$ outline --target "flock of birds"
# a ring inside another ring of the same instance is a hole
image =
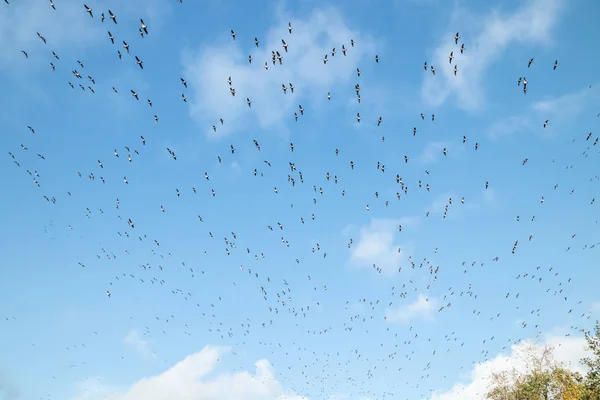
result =
[[[236,296],[225,293],[204,303],[196,298],[203,289],[201,281],[192,279],[219,273],[210,271],[191,260],[176,260],[177,256],[161,246],[161,239],[144,232],[144,221],[130,215],[121,215],[122,201],[116,198],[113,203],[103,205],[97,212],[115,213],[115,235],[129,240],[123,250],[100,248],[94,260],[79,260],[80,268],[95,268],[104,260],[116,260],[121,252],[128,257],[137,244],[157,258],[139,263],[136,271],[121,271],[109,279],[105,294],[108,301],[118,301],[126,279],[155,286],[185,301],[194,302],[204,318],[209,318],[208,331],[213,337],[240,347],[251,341],[270,348],[271,353],[288,359],[288,365],[277,365],[280,380],[286,384],[290,381],[295,391],[310,398],[328,398],[332,393],[351,389],[362,395],[376,398],[401,397],[401,387],[410,387],[429,397],[431,390],[436,353],[456,354],[464,347],[474,346],[455,332],[415,332],[412,326],[401,331],[387,327],[379,335],[375,348],[381,348],[381,356],[373,358],[352,335],[354,331],[365,331],[365,341],[377,328],[372,325],[375,318],[387,319],[386,307],[404,304],[419,294],[430,291],[444,275],[444,267],[426,257],[419,260],[408,255],[405,265],[394,266],[400,274],[422,271],[422,278],[412,278],[390,286],[389,291],[376,298],[369,298],[360,294],[349,296],[340,312],[349,314],[341,327],[321,320],[314,314],[326,301],[328,288],[316,269],[306,275],[304,285],[285,275],[285,269],[268,264],[269,254],[244,243],[251,235],[264,236],[264,240],[274,239],[296,252],[289,259],[289,263],[302,269],[306,255],[288,238],[295,227],[282,216],[268,215],[268,222],[245,235],[235,228],[230,232],[204,232],[210,239],[220,243],[202,250],[205,254],[224,250],[225,264],[230,265],[227,256],[235,254],[248,259],[239,268],[243,275],[231,278],[233,287],[247,286],[256,291],[257,299],[264,303],[259,313],[264,318],[256,320],[245,317],[219,315],[219,302]],[[312,189],[310,200],[298,195],[291,209],[306,201],[315,210],[300,217],[296,223],[303,225],[319,220],[327,220],[326,212],[320,213],[318,196],[328,196],[331,187],[349,181],[348,174],[357,169],[368,168],[352,160],[345,160],[347,170],[334,173],[323,171],[321,177],[305,176],[293,160],[281,166],[267,160],[247,173],[256,179],[276,176],[267,171],[279,168],[284,179],[273,182],[272,192],[263,195],[279,194],[283,187],[287,192],[305,184]],[[397,188],[390,192],[385,188],[365,195],[364,210],[368,212],[376,202],[390,208],[392,201],[400,201],[419,190],[436,191],[426,180],[434,171],[425,170],[421,179],[408,178],[398,171],[412,160],[407,154],[401,154],[399,165],[387,165],[379,161],[371,167],[382,173],[391,172],[390,183]],[[581,301],[569,299],[567,291],[572,278],[553,267],[536,266],[515,276],[517,280],[528,279],[544,286],[545,293],[563,298],[571,304],[568,312],[580,312],[583,327],[591,314],[582,310]],[[118,38],[109,30],[120,23],[118,15],[110,9],[98,11],[83,3],[81,12],[107,26],[107,42],[116,46],[115,57],[129,59],[144,71],[144,62],[125,38]],[[106,160],[111,157],[131,163],[144,153],[130,146],[116,145],[111,155],[100,155],[87,172],[73,171],[81,179],[111,184],[103,172],[121,166]],[[30,135],[20,149],[11,149],[8,153],[19,173],[24,168],[37,188],[42,187],[43,163],[36,169],[26,167],[19,156],[35,146],[36,128],[24,121]],[[462,299],[476,300],[481,289],[466,281],[463,287],[450,287],[442,292],[435,311],[445,312]],[[94,94],[100,88],[84,61],[78,60],[72,71],[73,80],[66,82],[71,88]],[[144,335],[166,334],[173,325],[179,323],[184,335],[194,334],[177,309],[167,316],[156,316],[153,329],[147,327]],[[202,181],[185,188],[169,188],[177,199],[190,195],[203,195],[202,183],[208,184],[207,198],[219,198],[208,170],[202,173]],[[93,224],[93,207],[77,203],[78,190],[89,190],[80,185],[64,193],[39,194],[45,202],[55,204],[69,198],[86,209],[85,216]],[[260,60],[267,72],[274,67],[285,67],[285,54],[295,51],[291,39],[281,38],[281,48],[272,50],[270,60]],[[452,39],[457,48],[448,54],[448,61],[454,75],[459,75],[460,56],[469,51],[458,32]],[[186,269],[188,287],[169,288],[168,271],[178,263]],[[469,200],[461,196],[447,199],[440,209],[427,211],[425,217],[431,217],[435,210],[445,220],[455,207],[462,207]],[[328,253],[353,250],[356,238],[348,238],[346,249],[330,249],[317,242],[308,250],[326,262]],[[262,328],[273,328],[290,317],[298,329],[277,340]],[[436,343],[426,360],[416,355],[413,345],[422,340]],[[398,372],[397,381],[384,386],[372,384],[376,376],[389,370]],[[332,334],[336,335],[328,349],[314,350],[309,347],[314,338]],[[493,355],[490,351],[495,335],[483,339],[477,361],[487,360]],[[588,158],[600,138],[590,132],[582,138],[585,144],[583,155]],[[485,264],[484,260],[463,260],[459,274],[466,275]],[[474,307],[471,314],[493,321],[501,318],[501,313]],[[137,32],[139,38],[152,37],[152,29],[140,17]],[[173,81],[183,87],[180,100],[187,104],[188,77],[174,77]],[[60,55],[50,49],[49,67],[54,71],[62,68]],[[232,143],[214,160],[220,164],[227,157],[235,158],[236,148]],[[127,88],[136,101],[144,100],[154,110],[153,100],[133,88]],[[534,324],[542,309],[535,307],[530,312],[530,319],[520,322],[523,328]],[[361,44],[348,37],[349,46],[340,44],[342,58]],[[223,77],[233,98],[237,95],[235,76]],[[142,148],[153,145],[152,134],[137,138]],[[198,215],[194,218],[201,224],[210,219],[218,222],[220,215]],[[296,88],[292,82],[281,83],[281,92],[293,94]],[[300,103],[292,116],[296,122],[305,115],[306,110]],[[517,85],[526,94],[529,80],[525,76],[517,78]],[[326,66],[338,53],[333,45],[331,51],[321,59]],[[228,120],[221,115],[210,128],[215,132]],[[361,81],[353,85],[357,102],[361,103]],[[501,250],[490,258],[491,263],[499,263],[506,253]],[[46,47],[52,39],[37,31],[37,37]],[[263,145],[256,139],[251,140],[256,151],[265,153]],[[289,142],[290,157],[294,157],[301,148]],[[505,298],[519,302],[520,293],[507,292]],[[436,76],[436,67],[426,61],[422,66]],[[173,148],[165,148],[172,161],[179,160]],[[518,342],[523,338],[509,338],[501,349]],[[593,250],[599,243],[590,242],[583,245],[583,250]],[[342,149],[334,148],[330,156],[343,158]],[[382,266],[372,263],[372,269],[378,274],[384,274]],[[287,35],[293,38],[294,28],[291,22],[287,24]],[[244,94],[246,106],[252,108],[251,94]],[[520,241],[516,238],[510,253],[518,252]],[[413,372],[419,381],[411,381],[402,376]],[[536,220],[535,216],[517,217],[515,221]],[[464,145],[470,140],[461,134],[456,140]],[[156,212],[167,213],[166,207],[157,203]],[[314,292],[316,297],[301,295],[304,289]],[[415,126],[409,134],[416,138],[420,130]],[[477,140],[470,148],[477,152],[481,146]],[[123,172],[123,184],[134,186]],[[37,157],[44,162],[47,157],[38,149]],[[481,189],[489,189],[491,182],[481,182]],[[381,115],[374,123],[378,128],[384,121]],[[255,37],[252,44],[258,49],[262,43]],[[159,123],[158,112],[152,112],[154,123]],[[233,28],[230,40],[240,40]],[[30,50],[22,49],[23,57],[30,58]],[[545,129],[551,122],[546,119],[539,124]],[[345,334],[349,343],[345,347],[340,342]],[[50,0],[49,6],[57,12],[61,10]],[[449,149],[445,147],[440,150],[444,157],[448,155]],[[380,55],[374,55],[372,60],[380,64]],[[527,63],[527,68],[534,68],[532,57]],[[361,123],[362,117],[358,111],[355,122]],[[110,89],[118,96],[121,92],[114,86]],[[425,120],[426,114],[422,113],[414,118]],[[361,70],[356,66],[356,76],[360,80]],[[596,199],[588,198],[586,203],[594,205]],[[346,189],[339,189],[339,194],[346,197]],[[319,322],[311,326],[308,321],[312,318]],[[403,232],[402,224],[397,225],[397,232]],[[559,65],[557,59],[552,67],[555,71]],[[539,194],[539,202],[544,203],[544,195]],[[77,228],[69,224],[66,228],[71,231]],[[431,113],[431,122],[436,121],[436,115]],[[521,162],[524,167],[530,159],[526,158]],[[327,99],[332,100],[331,92],[326,92]],[[534,237],[531,233],[526,240],[531,242]],[[248,64],[255,60],[248,55]]]

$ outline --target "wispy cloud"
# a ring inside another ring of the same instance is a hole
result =
[[[102,42],[108,41],[105,25],[100,22],[100,6],[96,11],[93,19],[88,15],[80,2],[55,2],[56,11],[51,8],[48,1],[35,7],[31,6],[29,2],[10,1],[10,5],[4,5],[0,14],[0,46],[3,50],[0,54],[0,68],[16,71],[41,65],[47,66],[53,50],[60,56],[63,50],[80,51]],[[123,26],[126,20],[138,21],[141,16],[155,33],[168,19],[172,13],[171,6],[161,0],[147,0],[142,5],[131,2],[123,2],[121,7],[117,6],[113,8],[120,22],[119,26]],[[36,32],[40,33],[46,40],[46,45],[37,37]],[[28,51],[29,56],[26,63],[22,50]],[[120,28],[116,27],[112,30],[116,34]]]
[[[11,2],[3,7],[0,16],[0,46],[3,50],[0,54],[0,70],[6,72],[1,77],[10,77],[10,84],[17,85],[22,96],[16,101],[26,98],[40,102],[46,107],[61,100],[56,91],[48,90],[48,85],[39,83],[48,81],[49,77],[67,87],[67,82],[71,81],[75,84],[77,95],[91,95],[89,91],[83,92],[77,88],[77,83],[70,71],[75,68],[80,71],[87,84],[86,74],[95,77],[95,97],[109,96],[110,101],[98,103],[102,107],[106,106],[117,115],[129,115],[133,104],[127,96],[130,89],[135,89],[143,97],[148,86],[133,59],[133,55],[128,56],[120,46],[121,40],[126,40],[135,49],[136,29],[140,17],[144,17],[154,36],[171,15],[171,6],[160,0],[148,0],[141,6],[133,6],[127,2],[112,8],[117,16],[118,25],[102,23],[100,19],[101,8],[92,4],[94,17],[90,17],[81,3],[69,2],[56,2],[54,11],[48,2],[34,6],[26,2]],[[106,63],[107,59],[115,63],[113,68],[99,67],[101,63]],[[115,45],[110,43],[106,29],[110,29],[115,39]],[[117,57],[118,48],[125,53],[122,62]],[[112,91],[113,85],[121,92],[118,97]],[[79,67],[75,60],[81,60],[86,68]],[[44,37],[45,43],[35,33]],[[27,59],[21,51],[27,51]],[[59,59],[54,58],[53,51]]]
[[[449,157],[455,158],[464,152],[464,147],[454,143],[446,141],[429,141],[425,146],[421,154],[419,156],[417,160],[424,164],[428,164],[436,162],[440,157]],[[446,148],[446,156],[444,156],[443,151]]]
[[[430,204],[426,206],[425,213],[429,212],[429,216],[442,216],[445,212],[448,217],[457,213],[458,209],[468,206],[468,204],[462,204],[460,201],[461,197],[452,192],[446,192],[437,196]],[[450,200],[452,200],[452,204],[450,204]]]
[[[373,39],[348,27],[337,9],[329,8],[314,11],[306,20],[280,15],[274,25],[260,40],[259,47],[251,49],[252,63],[248,63],[248,53],[242,50],[240,42],[252,43],[253,37],[238,36],[235,42],[228,37],[229,43],[220,43],[194,51],[186,50],[182,58],[184,74],[193,93],[189,97],[191,115],[204,125],[209,136],[215,136],[211,129],[212,124],[220,118],[225,119],[225,125],[218,130],[217,135],[224,135],[255,121],[263,128],[279,126],[285,119],[292,119],[299,105],[303,105],[306,113],[312,113],[311,105],[324,99],[329,90],[336,96],[336,89],[351,79],[362,58],[373,55],[375,46]],[[283,65],[271,63],[271,50],[278,51],[283,57]],[[294,86],[294,94],[289,89],[285,95],[282,90],[282,84],[289,86],[290,81]],[[236,91],[235,97],[231,95],[227,81],[229,76]],[[289,34],[287,30],[288,20],[293,25],[293,33]],[[289,52],[285,52],[282,46],[282,38],[288,45]],[[343,44],[347,49],[347,57],[343,56],[341,50]],[[323,64],[324,54],[329,54],[328,64]],[[336,57],[331,57],[331,51],[335,47],[337,51]],[[355,39],[356,47],[350,47],[350,39]],[[251,109],[246,102],[246,97],[252,100]],[[265,71],[264,62],[269,64],[269,69]]]
[[[586,87],[586,88],[569,93],[561,96],[550,98],[537,102],[532,105],[532,109],[537,113],[539,120],[535,121],[542,128],[544,120],[549,120],[549,126],[545,129],[552,132],[554,127],[561,127],[579,117],[585,110],[595,106],[600,96],[598,90]]]
[[[401,243],[396,239],[399,232],[399,225],[402,225],[403,229],[413,227],[418,224],[420,220],[414,216],[410,218],[392,219],[373,219],[369,225],[361,228],[359,240],[357,240],[351,248],[349,262],[353,265],[360,268],[373,268],[373,265],[387,275],[394,275],[402,264],[414,251],[414,246],[410,243]]]
[[[407,305],[400,305],[393,308],[388,308],[386,311],[386,320],[389,322],[408,323],[415,319],[423,319],[431,321],[437,309],[439,303],[437,299],[433,298],[429,298],[422,294],[419,294],[418,298],[413,302]]]
[[[528,115],[519,115],[515,116],[512,116],[495,121],[491,126],[486,129],[486,134],[489,138],[494,139],[505,136],[511,135],[525,130],[532,127],[532,122]]]
[[[16,400],[20,398],[20,396],[18,392],[5,374],[0,370],[0,394],[1,398],[8,400]]]
[[[34,65],[48,64],[47,60],[51,60],[51,53],[55,50],[59,55],[64,48],[77,49],[93,44],[104,38],[105,33],[100,25],[91,23],[87,20],[88,16],[80,3],[64,2],[56,5],[60,12],[53,10],[47,3],[42,7],[31,7],[25,2],[11,2],[10,6],[5,6],[0,14],[0,46],[3,50],[0,55],[0,68],[16,71]],[[36,36],[37,31],[46,38],[48,44],[45,44]],[[27,61],[21,51],[27,51],[29,55]]]
[[[484,189],[482,194],[482,198],[485,204],[490,205],[492,205],[496,203],[497,197],[495,190],[491,188],[487,188],[489,189]]]
[[[500,58],[512,42],[518,43],[550,45],[552,29],[560,15],[564,0],[529,0],[512,13],[503,13],[495,9],[486,15],[474,15],[465,10],[457,10],[454,14],[452,25],[461,27],[445,33],[439,45],[434,51],[429,63],[437,69],[435,77],[430,71],[426,73],[421,90],[422,97],[427,104],[434,107],[440,106],[451,96],[455,97],[454,104],[459,108],[467,110],[476,110],[486,103],[482,85],[486,72],[491,64]],[[463,39],[456,45],[454,41],[455,30],[461,30],[463,35],[472,38],[465,41],[466,52],[460,54],[459,49]],[[450,51],[454,51],[455,59],[452,64],[448,63]],[[453,68],[456,64],[458,68],[458,74],[454,77]]]
[[[160,0],[146,0],[142,3],[132,2],[123,2],[119,4],[123,7],[119,11],[120,15],[134,20],[136,24],[139,18],[143,18],[145,23],[148,27],[153,37],[159,35],[167,22],[169,21],[173,14],[173,7],[167,2]]]
[[[141,355],[148,358],[154,358],[156,357],[155,353],[151,350],[149,341],[143,338],[141,334],[136,330],[131,330],[127,335],[124,340],[126,344],[127,344],[133,348]]]
[[[521,114],[507,117],[496,121],[486,130],[486,134],[489,138],[494,139],[504,137],[523,132],[530,132],[542,136],[554,136],[570,123],[596,104],[600,96],[597,90],[587,87],[585,88],[559,96],[546,98],[545,100],[538,101],[531,104],[528,110]],[[545,120],[549,121],[547,128],[543,127]]]

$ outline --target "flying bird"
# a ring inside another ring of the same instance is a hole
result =
[[[93,14],[92,9],[85,4],[84,3],[84,7],[86,11],[90,16],[91,17],[93,18]]]
[[[144,19],[140,19],[140,29],[143,30],[144,34],[146,34],[147,36],[148,32],[147,27],[143,20]]]

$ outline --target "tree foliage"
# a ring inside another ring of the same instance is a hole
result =
[[[586,332],[585,336],[590,356],[580,360],[589,372],[584,376],[570,370],[564,365],[554,360],[553,349],[547,346],[541,349],[531,345],[518,351],[517,359],[521,361],[520,365],[514,366],[510,369],[492,372],[490,390],[485,394],[489,400],[600,400],[600,322],[597,321],[593,332]]]
[[[600,400],[600,321],[596,321],[596,323],[593,334],[591,331],[585,332],[585,336],[587,343],[588,350],[591,352],[590,356],[582,359],[582,364],[588,368],[588,372],[585,378],[584,387],[584,395],[582,398],[585,400]]]

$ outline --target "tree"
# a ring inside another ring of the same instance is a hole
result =
[[[585,332],[585,336],[587,343],[588,350],[591,352],[591,356],[582,359],[582,364],[588,368],[588,372],[586,375],[584,385],[584,393],[582,397],[585,400],[600,400],[600,321],[596,321],[595,328],[593,334],[589,331]]]
[[[505,371],[493,372],[491,388],[486,395],[487,399],[496,400],[577,400],[582,399],[584,389],[581,376],[570,371],[554,359],[552,348],[545,346],[541,350],[532,344],[523,349],[517,350],[517,357],[522,363],[519,368],[514,367]],[[597,400],[592,397],[588,400]]]
[[[600,321],[596,321],[595,327],[593,331],[584,332],[590,356],[583,358],[581,362],[587,370],[585,377],[571,371],[554,359],[552,349],[546,346],[540,350],[533,345],[517,350],[517,358],[523,362],[519,369],[515,367],[504,371],[493,371],[492,376],[491,388],[486,395],[487,399],[496,400],[600,400]]]
[[[582,377],[578,374],[573,373],[560,368],[553,370],[553,378],[561,394],[563,400],[575,400],[582,399],[584,394],[585,389],[582,381]]]

